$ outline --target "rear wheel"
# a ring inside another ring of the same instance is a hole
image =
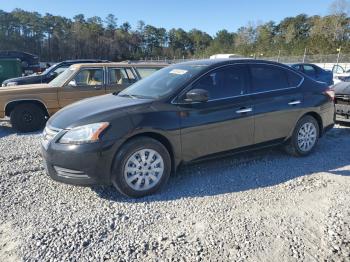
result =
[[[18,105],[12,110],[12,111],[10,115],[10,119],[12,126],[12,127],[21,132],[30,132],[39,130],[43,128],[45,124],[46,120],[46,115],[42,108],[35,104],[29,103],[23,103]]]
[[[287,144],[285,148],[288,153],[295,156],[305,156],[311,153],[314,149],[318,141],[319,137],[319,127],[318,123],[315,118],[309,115],[306,115],[299,120],[294,130],[291,138],[289,143]]]
[[[132,197],[140,197],[154,193],[162,187],[167,181],[170,175],[171,169],[171,161],[169,153],[165,147],[158,141],[151,138],[143,137],[136,138],[126,143],[118,153],[116,157],[113,169],[112,180],[113,185],[123,194]]]

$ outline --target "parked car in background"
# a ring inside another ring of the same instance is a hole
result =
[[[341,82],[335,85],[334,85],[333,89],[335,93],[335,101],[336,117],[338,121],[345,121],[349,122],[350,120],[350,82]]]
[[[43,128],[48,117],[60,109],[72,103],[89,97],[101,95],[108,93],[117,93],[141,79],[136,72],[138,64],[114,63],[85,63],[83,64],[74,64],[64,71],[57,77],[48,84],[39,84],[8,87],[0,88],[0,118],[9,117],[12,125],[15,129],[23,132],[34,131]],[[158,69],[167,65],[163,64],[142,64],[142,68],[153,68]]]
[[[171,65],[136,83],[118,94],[111,94],[84,100],[63,109],[50,118],[45,128],[42,143],[42,153],[48,173],[55,180],[67,183],[80,184],[113,184],[117,190],[128,196],[138,197],[153,193],[165,184],[170,175],[181,164],[222,153],[242,151],[276,145],[284,145],[287,151],[296,156],[305,156],[312,152],[321,136],[334,125],[334,94],[325,83],[318,82],[289,67],[278,63],[258,60],[229,60],[203,60]]]
[[[289,64],[291,67],[301,72],[318,81],[323,82],[324,82],[329,85],[333,85],[334,84],[333,79],[333,75],[332,71],[324,69],[318,66],[313,64],[303,63],[297,63],[295,64]]]
[[[350,69],[346,70],[340,65],[334,65],[332,70],[334,75],[334,83],[336,84],[340,82],[350,82]]]
[[[39,57],[36,55],[24,52],[18,51],[0,51],[0,59],[18,59],[21,61],[22,73],[22,74],[26,75],[31,74],[38,72],[40,72],[40,68]]]
[[[21,61],[18,59],[0,59],[0,84],[5,80],[9,78],[21,76],[22,72],[21,65]]]
[[[43,72],[39,74],[33,74],[28,76],[13,78],[8,79],[2,83],[2,86],[11,86],[22,85],[33,84],[48,83],[51,81],[70,66],[74,64],[85,63],[105,63],[109,61],[97,59],[81,59],[79,60],[69,60],[65,61],[55,64],[48,68]]]

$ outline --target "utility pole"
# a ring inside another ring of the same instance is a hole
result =
[[[306,56],[307,50],[307,48],[305,48],[304,52],[303,61],[301,62],[305,63]]]
[[[337,49],[338,53],[337,58],[337,62],[336,63],[338,67],[340,56],[341,50],[341,46]]]
[[[277,60],[277,62],[279,62],[281,51],[282,50],[279,50]]]

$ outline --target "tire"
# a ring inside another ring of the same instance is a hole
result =
[[[12,111],[10,115],[10,121],[12,125],[12,127],[21,132],[30,132],[37,131],[41,129],[45,126],[46,120],[46,115],[42,108],[35,104],[29,103],[23,103],[18,105],[12,110]]]
[[[112,183],[117,190],[124,195],[131,197],[141,197],[152,194],[159,190],[167,181],[171,172],[171,160],[169,152],[162,143],[154,139],[146,137],[139,137],[127,142],[119,151],[115,157],[112,169]],[[151,155],[153,159],[148,159]]]
[[[320,128],[318,123],[316,119],[310,115],[306,115],[300,119],[297,123],[289,142],[285,147],[286,152],[294,156],[300,157],[301,156],[306,156],[310,154],[314,149],[317,144],[319,138]],[[300,138],[300,144],[298,140],[299,140]]]

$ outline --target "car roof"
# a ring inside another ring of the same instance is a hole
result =
[[[231,64],[242,63],[257,64],[262,63],[266,64],[277,65],[286,67],[285,65],[277,62],[266,60],[257,59],[245,58],[227,58],[223,59],[210,59],[196,60],[185,62],[180,63],[177,65],[206,65],[210,67],[214,67],[222,65]],[[176,65],[177,64],[173,65],[176,66]]]
[[[109,62],[105,63],[79,63],[71,65],[77,68],[88,67],[102,67],[106,66],[111,67],[152,67],[159,67],[159,68],[168,66],[170,64],[164,63],[134,63],[116,62]]]

